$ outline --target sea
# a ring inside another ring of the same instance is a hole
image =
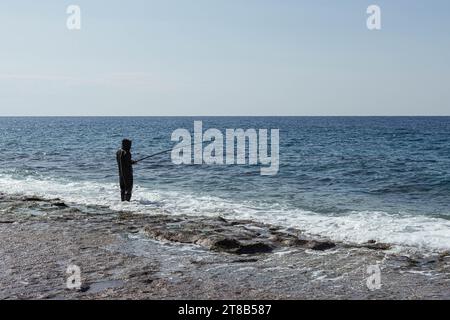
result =
[[[399,250],[430,252],[450,250],[450,117],[0,117],[0,192],[12,195],[37,196],[51,199],[58,198],[73,205],[107,207],[114,211],[130,211],[143,214],[157,214],[215,216],[232,219],[248,219],[301,230],[306,234],[352,243],[362,243],[372,240],[391,244]],[[121,203],[115,154],[124,137],[133,140],[132,158],[137,159],[172,148],[176,144],[170,137],[176,129],[185,128],[193,134],[194,121],[202,121],[204,130],[215,128],[225,133],[225,129],[279,129],[279,170],[277,175],[262,176],[258,165],[175,165],[169,152],[144,160],[134,167],[134,195],[131,203]]]

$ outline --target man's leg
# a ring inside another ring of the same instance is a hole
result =
[[[126,189],[124,181],[124,180],[121,176],[120,181],[121,197],[121,201],[125,201],[126,199]]]
[[[125,201],[131,202],[129,201],[131,201],[132,193],[132,186],[128,188],[127,188],[125,192]]]

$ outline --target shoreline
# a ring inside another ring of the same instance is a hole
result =
[[[186,216],[152,215],[112,211],[106,208],[86,206],[69,206],[61,201],[17,196],[8,196],[0,193],[0,254],[3,258],[0,264],[0,299],[446,299],[450,298],[450,253],[446,252],[427,257],[409,257],[390,253],[388,244],[372,242],[361,245],[354,245],[305,236],[301,231],[247,220],[230,220],[219,218]],[[67,290],[67,267],[73,264],[80,266],[82,285],[80,290]],[[378,265],[381,271],[381,290],[369,290],[367,266]]]

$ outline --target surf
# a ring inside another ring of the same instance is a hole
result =
[[[380,211],[353,211],[347,214],[337,215],[324,214],[278,204],[274,205],[257,201],[240,201],[209,195],[201,195],[186,191],[153,189],[137,185],[135,194],[137,199],[128,204],[121,203],[117,198],[117,183],[99,182],[86,180],[70,181],[60,178],[13,177],[9,175],[0,174],[0,190],[6,194],[14,195],[37,196],[47,199],[53,199],[58,198],[73,205],[106,207],[114,211],[126,211],[153,215],[160,214],[224,217],[234,219],[246,219],[281,226],[287,228],[298,228],[308,235],[326,237],[331,240],[359,244],[374,240],[395,245],[398,252],[439,252],[450,250],[450,220],[422,215],[410,215],[406,213],[395,215]]]

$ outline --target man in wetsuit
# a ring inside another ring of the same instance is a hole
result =
[[[132,141],[127,139],[122,140],[122,148],[117,151],[116,155],[119,171],[120,184],[121,194],[121,201],[129,201],[131,200],[133,185],[133,170],[132,165],[136,163],[136,162],[132,160],[131,149]]]

